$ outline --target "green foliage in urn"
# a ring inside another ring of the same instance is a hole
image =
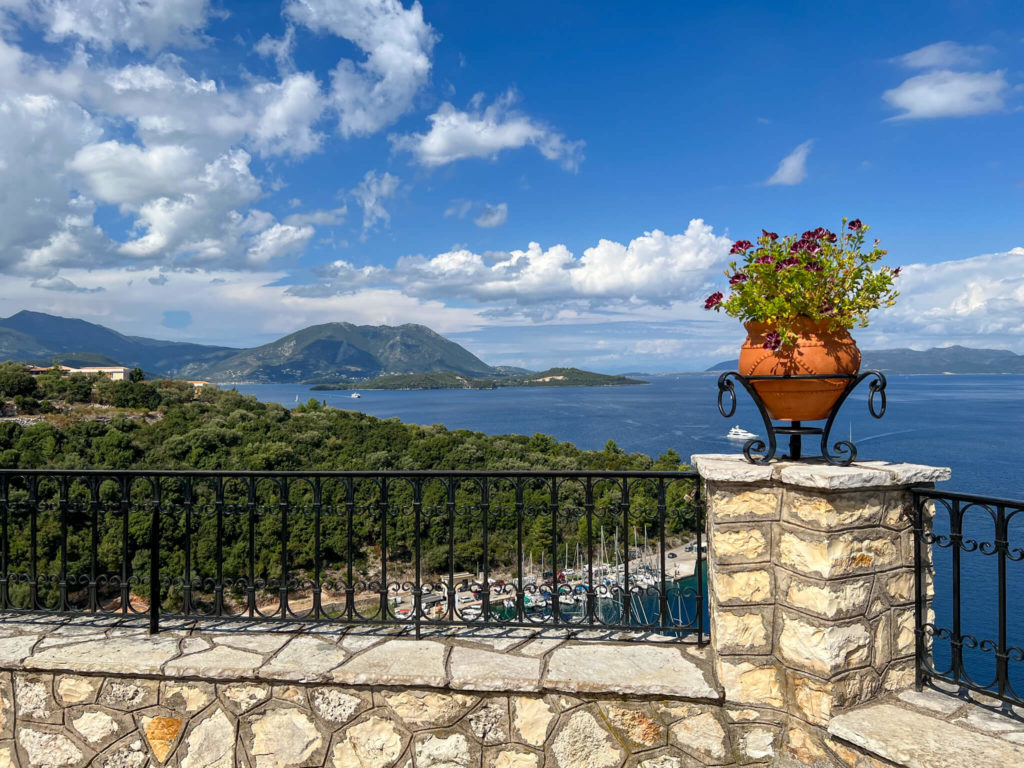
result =
[[[898,294],[893,284],[901,269],[878,264],[887,253],[876,238],[868,248],[865,237],[870,228],[858,219],[849,221],[844,217],[841,236],[822,228],[782,237],[765,229],[755,244],[745,240],[737,241],[730,252],[741,258],[730,263],[725,274],[729,281],[729,296],[717,291],[705,300],[705,309],[720,311],[745,322],[754,321],[766,323],[774,329],[767,337],[765,348],[774,349],[795,344],[796,336],[794,329],[799,318],[827,321],[831,330],[850,329],[856,326],[866,326],[868,315],[872,310],[893,305]]]

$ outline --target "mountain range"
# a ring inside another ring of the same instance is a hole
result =
[[[861,370],[873,369],[895,374],[933,374],[1024,373],[1024,356],[1008,350],[970,348],[955,345],[950,347],[932,348],[924,351],[905,348],[862,351]],[[736,370],[737,360],[720,361],[706,370],[711,371]]]
[[[250,350],[127,336],[97,324],[35,312],[23,311],[0,320],[0,358],[40,364],[89,365],[120,365],[140,368],[150,375],[221,382],[296,382],[310,380],[362,380],[388,374],[415,374],[442,370],[474,377],[506,376],[514,370],[489,366],[467,350],[422,325],[380,326],[358,326],[348,323],[329,323],[310,327]]]

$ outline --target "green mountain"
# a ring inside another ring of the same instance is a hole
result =
[[[934,348],[923,351],[909,349],[863,350],[861,370],[874,369],[893,374],[942,374],[946,373],[961,374],[995,373],[999,374],[1024,373],[1024,357],[1007,350],[979,349],[957,346]],[[711,366],[708,371],[736,370],[737,360],[726,360]]]
[[[250,350],[127,336],[94,323],[24,310],[8,318],[0,318],[0,358],[41,364],[138,366],[152,375],[226,382],[296,382],[311,379],[331,380],[350,379],[363,380],[387,374],[417,374],[444,370],[471,377],[496,377],[508,375],[506,370],[492,368],[464,348],[421,325],[383,326],[357,326],[347,323],[332,323],[310,327]]]
[[[37,312],[22,311],[7,318],[0,318],[0,360],[8,359],[50,364],[116,364],[139,368],[158,374],[190,378],[194,372],[236,352],[231,348],[127,336],[100,325],[77,319],[65,318]]]
[[[445,371],[471,376],[494,376],[500,374],[467,350],[422,325],[408,324],[400,326],[358,326],[348,323],[328,323],[307,328],[260,347],[239,351],[203,370],[202,375],[212,381],[299,381],[330,378],[363,379],[389,374],[408,374]]]

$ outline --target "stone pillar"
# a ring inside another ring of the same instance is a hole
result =
[[[712,652],[715,672],[729,704],[773,710],[789,723],[789,746],[803,759],[811,758],[833,713],[914,683],[914,543],[908,511],[912,510],[911,486],[930,486],[951,476],[947,468],[865,461],[846,468],[807,462],[775,462],[762,468],[734,455],[698,455],[691,460],[704,481],[707,501],[709,592]]]

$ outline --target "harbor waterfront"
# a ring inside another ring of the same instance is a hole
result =
[[[492,434],[543,432],[590,450],[601,448],[611,439],[622,449],[655,455],[672,448],[685,460],[694,453],[738,453],[743,444],[725,437],[734,425],[760,435],[764,430],[751,401],[741,399],[734,418],[722,419],[715,404],[714,374],[650,376],[647,386],[540,389],[393,391],[364,391],[359,399],[350,398],[350,392],[314,392],[302,385],[237,385],[237,391],[291,407],[314,396],[329,406],[420,424],[438,424]],[[888,377],[888,409],[884,418],[876,421],[868,413],[865,392],[854,392],[837,419],[833,440],[852,438],[858,448],[858,459],[900,460],[953,468],[949,489],[1015,499],[1024,498],[1024,445],[1016,439],[1024,430],[1024,375],[892,375]],[[962,553],[962,590],[973,597],[961,608],[964,630],[978,637],[993,637],[996,630],[991,609],[997,599],[992,560],[974,551]],[[939,625],[951,615],[950,549],[936,549],[935,611]],[[1024,591],[1024,563],[1012,562],[1007,573],[1010,602],[1008,629],[1011,637],[1024,637],[1024,613],[1013,603]],[[964,537],[986,542],[992,539],[992,520],[978,509],[964,516]],[[974,648],[965,650],[966,666],[980,678],[987,678],[992,656]],[[1010,541],[1019,541],[1024,532],[1024,519],[1017,515],[1009,525]],[[936,643],[936,665],[948,664],[948,645]]]

